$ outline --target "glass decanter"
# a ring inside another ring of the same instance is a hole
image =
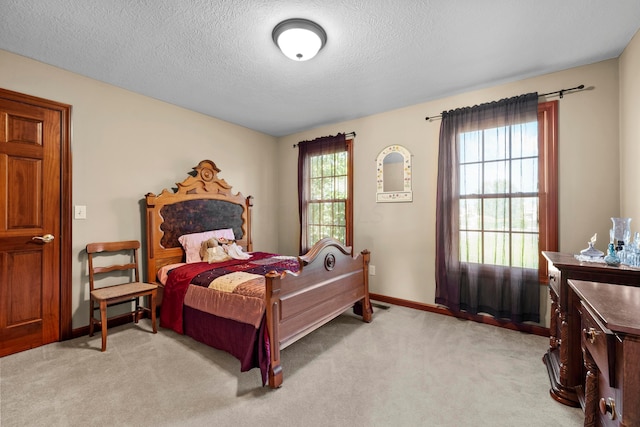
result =
[[[611,241],[614,245],[617,251],[621,251],[626,244],[628,246],[631,235],[630,223],[632,219],[627,217],[623,218],[619,217],[612,217],[613,227],[610,231]]]

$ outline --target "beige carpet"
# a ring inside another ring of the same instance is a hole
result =
[[[581,410],[564,406],[551,399],[545,365],[541,359],[549,343],[545,338],[391,305],[387,310],[376,308],[372,324],[363,323],[351,314],[343,315],[283,351],[284,385],[276,391],[261,387],[259,370],[239,373],[239,362],[233,357],[162,328],[153,336],[148,321],[110,329],[106,354],[100,352],[100,335],[49,345],[0,359],[0,423],[1,427],[22,426],[311,426],[537,426],[580,426],[583,422]]]

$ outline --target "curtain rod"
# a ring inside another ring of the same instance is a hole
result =
[[[538,97],[541,97],[550,95],[559,94],[559,96],[562,100],[564,93],[571,91],[584,89],[585,86],[582,84],[580,85],[572,88],[566,89],[562,89],[557,91],[549,92],[550,93],[539,94]],[[440,114],[441,115],[429,116],[425,117],[425,120],[429,121],[431,119],[439,118],[443,116]]]
[[[353,131],[351,132],[345,133],[345,137],[354,137],[354,138],[356,137],[356,133]],[[293,148],[295,148],[299,145],[297,144],[293,144]]]

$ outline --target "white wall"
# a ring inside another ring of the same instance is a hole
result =
[[[16,55],[0,50],[0,87],[15,91],[72,105],[72,193],[73,205],[87,205],[87,220],[73,220],[73,258],[72,262],[73,328],[88,325],[88,307],[85,244],[92,241],[138,239],[144,243],[142,205],[146,192],[159,194],[164,188],[174,188],[176,182],[181,182],[201,160],[210,159],[221,169],[220,176],[233,186],[232,191],[254,196],[253,241],[260,250],[277,251],[276,207],[277,193],[273,185],[277,178],[275,138],[90,79]]]
[[[369,249],[372,253],[371,263],[376,266],[376,276],[371,276],[370,289],[374,293],[427,304],[435,304],[435,209],[439,120],[425,121],[425,117],[435,115],[444,110],[477,104],[534,91],[545,93],[584,84],[588,90],[565,95],[559,103],[559,203],[560,251],[576,253],[587,246],[587,241],[596,231],[599,237],[596,246],[604,250],[608,241],[609,217],[619,215],[619,180],[617,170],[619,159],[618,136],[618,64],[616,59],[499,86],[483,89],[351,121],[334,124],[284,137],[278,141],[281,172],[279,176],[280,196],[279,226],[280,252],[295,253],[297,246],[298,228],[289,224],[297,224],[297,199],[289,197],[296,192],[297,152],[291,145],[299,141],[340,132],[356,131],[354,150],[355,163],[354,250]],[[413,203],[375,203],[376,177],[375,160],[379,152],[389,144],[402,144],[412,153],[413,185]],[[542,287],[542,317],[548,319],[546,289]]]
[[[638,32],[625,49],[619,60],[620,82],[620,190],[621,205],[620,215],[632,218],[632,230],[640,231],[640,32]]]

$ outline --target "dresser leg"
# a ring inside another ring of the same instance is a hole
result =
[[[596,427],[598,422],[599,415],[598,414],[598,368],[590,353],[583,348],[583,357],[586,370],[585,385],[585,416],[584,427]]]

